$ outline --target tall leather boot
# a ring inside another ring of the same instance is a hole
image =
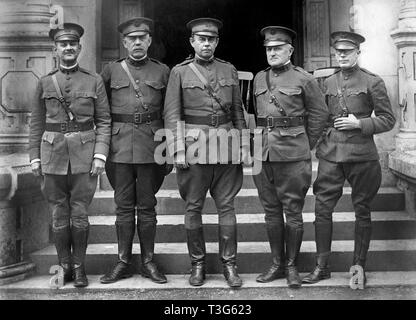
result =
[[[237,272],[236,262],[237,252],[237,225],[219,225],[219,250],[220,258],[223,264],[223,273],[227,282],[230,287],[241,287],[242,281]]]
[[[199,286],[203,285],[205,279],[206,273],[206,261],[205,263],[206,255],[206,249],[204,237],[203,229],[204,228],[200,227],[196,229],[186,229],[187,235],[187,242],[188,250],[191,261],[191,267],[192,265],[191,274],[189,280],[190,285],[195,286]]]
[[[74,267],[74,287],[84,287],[88,286],[88,280],[85,271],[85,260],[87,245],[88,243],[89,227],[83,229],[72,226],[71,230],[72,232],[73,261]]]
[[[315,269],[309,274],[303,278],[302,282],[304,283],[311,284],[319,282],[321,280],[328,279],[331,277],[330,270],[328,264],[329,259],[330,255],[332,238],[332,223],[315,223],[315,238],[317,250],[317,259]]]
[[[106,284],[115,282],[119,280],[131,277],[130,267],[132,258],[132,249],[135,230],[135,221],[119,223],[115,224],[116,228],[118,243],[118,260],[112,270],[100,278],[100,282]]]
[[[141,252],[141,274],[143,277],[150,278],[153,282],[161,284],[168,282],[166,276],[159,271],[156,264],[153,261],[154,249],[154,245],[156,230],[156,222],[152,221],[137,221],[137,227],[140,244]]]
[[[53,232],[54,237],[55,245],[57,252],[59,264],[63,269],[64,277],[64,286],[67,282],[71,282],[73,279],[72,261],[71,252],[71,230],[69,225],[67,227],[59,229],[54,229]]]
[[[366,282],[366,278],[364,269],[367,255],[371,239],[372,228],[371,224],[367,226],[360,226],[358,221],[356,221],[355,224],[354,252],[353,259],[353,264],[350,270],[351,276],[350,284],[351,288],[356,289],[364,289]]]
[[[272,265],[263,273],[256,278],[257,282],[265,283],[269,282],[286,277],[285,272],[285,256],[284,243],[285,235],[284,224],[274,225],[266,224],[267,232],[271,250],[272,260]]]
[[[303,233],[303,229],[299,228],[294,228],[286,225],[286,269],[287,283],[290,288],[297,288],[301,287],[301,280],[297,268],[297,260],[301,245],[302,241]]]

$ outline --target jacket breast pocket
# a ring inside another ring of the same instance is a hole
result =
[[[53,151],[53,146],[55,134],[54,133],[45,131],[42,137],[41,146],[41,165],[48,164],[50,161],[52,157]]]
[[[365,87],[359,87],[355,88],[348,88],[345,95],[346,97],[346,102],[348,109],[349,113],[371,113],[371,108],[369,100],[369,97],[367,93],[367,88]]]
[[[236,81],[233,79],[219,79],[218,82],[220,88],[221,94],[225,101],[223,102],[227,103],[231,103],[232,98],[233,88],[236,84],[237,85]]]
[[[54,91],[48,91],[43,93],[42,98],[43,99],[44,99],[46,110],[46,115],[48,118],[52,118],[56,116],[63,107],[62,106],[57,93]]]
[[[73,105],[72,108],[76,115],[87,116],[93,116],[94,114],[94,107],[97,96],[95,92],[89,92],[85,91],[87,92],[75,92],[74,96],[75,100]]]
[[[155,81],[145,80],[144,82],[148,94],[145,94],[145,98],[149,100],[148,103],[155,106],[159,106],[162,104],[163,98],[163,89],[165,89],[165,84],[159,81]]]
[[[110,86],[111,88],[111,106],[114,107],[121,107],[125,106],[128,102],[128,97],[130,93],[130,82],[127,80],[121,79],[119,80],[111,80]]]
[[[295,110],[300,110],[304,108],[304,106],[302,96],[302,90],[301,88],[291,87],[280,87],[279,89],[278,87],[279,96],[283,108],[286,112],[288,114]]]

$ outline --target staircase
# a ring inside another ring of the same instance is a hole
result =
[[[403,193],[394,187],[382,186],[372,205],[373,234],[367,261],[367,267],[369,282],[367,286],[371,286],[371,274],[375,273],[373,279],[379,277],[381,273],[388,272],[399,279],[412,278],[416,271],[416,221],[405,211],[405,201]],[[158,227],[156,236],[155,259],[163,272],[167,274],[169,282],[178,289],[192,289],[187,282],[190,264],[186,243],[186,233],[184,227],[184,201],[180,198],[176,182],[176,174],[173,172],[166,177],[163,185],[157,196]],[[255,276],[266,268],[270,263],[270,251],[264,221],[264,214],[249,168],[245,168],[243,188],[235,199],[238,225],[238,270],[244,281],[243,287],[249,285],[256,287]],[[103,275],[117,261],[117,243],[116,239],[113,192],[104,174],[90,209],[90,233],[86,264],[91,283],[99,279],[93,275]],[[348,288],[348,272],[352,259],[353,250],[354,214],[350,196],[351,190],[346,183],[343,195],[338,203],[333,217],[334,225],[332,252],[330,262],[334,280],[327,280],[328,285],[332,282]],[[204,209],[203,219],[207,248],[207,273],[211,275],[215,287],[229,290],[221,275],[222,270],[218,255],[217,216],[214,201],[208,195]],[[300,272],[309,272],[315,264],[314,219],[314,198],[311,187],[306,198],[304,209],[304,234],[298,266]],[[33,253],[31,257],[37,268],[38,276],[48,275],[50,266],[57,264],[56,250],[52,243],[48,247]],[[133,282],[139,287],[143,285],[163,291],[164,285],[154,285],[148,280],[137,276],[117,283],[118,288],[126,286],[131,288]],[[133,249],[133,270],[139,274],[140,248],[136,234]],[[285,288],[287,282],[283,279],[266,285]],[[317,162],[313,161],[313,181],[316,179]],[[98,284],[100,291],[107,287]],[[209,277],[207,283],[200,289],[210,285]],[[318,284],[325,287],[325,280]]]

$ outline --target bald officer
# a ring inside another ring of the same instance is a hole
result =
[[[315,283],[324,279],[330,278],[330,271],[328,267],[328,261],[331,249],[332,229],[332,214],[337,203],[342,194],[345,180],[350,183],[352,190],[351,195],[356,218],[355,227],[354,248],[351,286],[355,288],[364,288],[365,282],[364,268],[371,237],[371,223],[370,204],[377,193],[381,182],[381,171],[378,152],[373,139],[373,135],[391,130],[396,122],[394,117],[384,82],[380,77],[358,66],[358,59],[361,53],[360,44],[365,41],[364,37],[356,33],[346,32],[335,32],[331,34],[336,58],[340,66],[340,70],[325,80],[324,84],[326,97],[330,113],[330,126],[322,141],[317,147],[317,156],[319,160],[318,175],[314,185],[314,192],[316,196],[315,213],[315,238],[317,249],[317,264],[313,272],[303,279],[303,283]]]
[[[140,243],[141,257],[141,275],[157,283],[166,283],[167,279],[159,270],[153,259],[154,253],[154,245],[157,221],[155,208],[157,201],[155,196],[163,182],[165,174],[165,166],[156,164],[154,156],[155,149],[160,143],[154,139],[155,132],[163,127],[162,115],[165,91],[169,75],[169,68],[164,64],[147,56],[148,49],[152,42],[153,20],[143,17],[138,17],[122,23],[118,26],[118,30],[122,35],[123,46],[127,49],[128,56],[106,66],[103,71],[102,75],[111,107],[112,125],[112,134],[109,161],[106,169],[109,180],[115,191],[116,215],[116,228],[118,243],[118,260],[112,270],[99,280],[103,283],[112,283],[131,276],[132,245],[136,227],[135,220],[135,208],[137,208],[137,231]]]
[[[80,38],[84,31],[82,27],[73,23],[65,23],[62,29],[50,29],[49,36],[54,42],[54,51],[58,59],[59,68],[42,77],[38,84],[31,117],[29,146],[32,171],[36,176],[43,175],[41,187],[52,214],[53,225],[52,226],[59,263],[64,271],[64,282],[74,281],[74,287],[84,287],[89,284],[85,272],[85,258],[89,228],[87,210],[95,192],[97,181],[97,176],[103,172],[108,153],[111,129],[111,122],[107,97],[101,77],[80,67],[77,60],[81,50]]]
[[[310,150],[313,149],[325,126],[328,113],[324,98],[318,85],[312,76],[302,69],[291,64],[290,59],[294,49],[292,45],[296,32],[286,27],[276,26],[270,26],[262,29],[261,34],[264,38],[264,44],[269,68],[257,74],[254,81],[255,107],[257,115],[257,126],[263,130],[262,158],[257,160],[262,161],[262,169],[259,175],[253,176],[265,214],[266,227],[272,254],[272,265],[262,274],[257,277],[257,282],[267,282],[286,277],[289,288],[299,288],[301,284],[297,269],[297,259],[302,242],[303,230],[302,211],[305,197],[311,182],[311,157]],[[286,229],[284,222],[283,213],[286,217]]]
[[[236,267],[237,246],[236,219],[234,208],[234,199],[242,185],[242,167],[238,159],[240,155],[240,146],[233,148],[230,137],[240,130],[246,128],[239,89],[237,70],[232,64],[214,57],[214,53],[219,41],[219,31],[223,22],[210,18],[200,18],[188,22],[187,27],[191,32],[190,43],[195,52],[195,56],[179,64],[172,69],[168,85],[165,104],[165,124],[173,133],[180,132],[176,136],[175,159],[180,196],[186,201],[185,224],[188,248],[192,267],[189,283],[194,286],[199,286],[204,283],[206,268],[206,253],[201,214],[208,189],[215,202],[219,216],[219,250],[224,275],[229,286],[238,287],[242,285],[242,281],[237,272]],[[229,143],[224,148],[217,140],[222,131]],[[244,141],[243,157],[247,156],[249,149],[248,141]],[[208,146],[212,142],[218,142],[219,148]],[[178,121],[186,122],[183,128]],[[199,150],[193,147],[199,145]],[[235,137],[239,140],[239,134]]]
[[[153,20],[143,17],[138,17],[122,23],[118,26],[118,30],[123,36],[123,45],[127,50],[128,56],[106,66],[103,71],[102,75],[111,107],[111,115],[113,122],[109,162],[107,166],[107,174],[114,189],[114,194],[116,205],[116,226],[118,246],[118,260],[111,271],[99,279],[103,283],[112,283],[124,278],[131,277],[130,267],[132,258],[133,239],[136,227],[135,220],[135,208],[137,208],[137,232],[140,242],[141,264],[141,275],[157,283],[164,283],[168,280],[159,270],[153,259],[156,228],[156,212],[155,208],[157,201],[155,196],[163,182],[165,174],[165,166],[155,163],[154,154],[155,148],[161,143],[154,140],[154,135],[157,130],[163,128],[162,111],[169,74],[169,68],[164,64],[147,56],[147,52],[152,41]]]

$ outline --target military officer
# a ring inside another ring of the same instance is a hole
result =
[[[364,288],[365,282],[364,268],[371,237],[371,226],[370,203],[377,193],[381,182],[381,171],[378,152],[372,135],[392,130],[395,120],[384,82],[380,77],[359,66],[358,61],[360,54],[360,44],[365,41],[364,37],[356,33],[348,32],[333,32],[331,37],[335,51],[335,55],[340,67],[339,71],[325,80],[324,84],[326,97],[330,113],[330,126],[318,146],[316,155],[319,159],[318,175],[313,187],[316,196],[315,213],[315,238],[317,249],[317,264],[314,270],[303,279],[303,283],[314,283],[324,279],[330,278],[330,271],[328,267],[328,261],[331,249],[332,227],[332,215],[334,208],[342,194],[345,180],[350,183],[352,190],[352,200],[356,216],[355,229],[353,262],[351,286]]]
[[[172,147],[177,167],[177,178],[180,194],[185,202],[185,226],[187,234],[187,242],[192,268],[189,283],[195,287],[204,284],[206,268],[206,251],[201,214],[208,189],[215,202],[219,216],[219,252],[225,278],[230,287],[239,287],[243,283],[236,270],[237,241],[236,234],[236,219],[234,207],[234,198],[242,187],[242,167],[239,161],[241,151],[245,160],[250,148],[247,140],[237,146],[237,151],[230,143],[217,148],[207,145],[216,143],[221,131],[231,139],[233,134],[239,138],[240,130],[246,128],[239,89],[237,70],[232,64],[214,57],[214,53],[219,41],[219,30],[222,26],[222,22],[212,18],[198,18],[187,23],[187,27],[191,32],[190,43],[195,53],[194,57],[186,60],[173,68],[168,83],[164,110],[166,127],[175,133],[175,143],[168,142],[169,148]],[[185,122],[184,127],[180,125],[181,120]],[[200,145],[199,149],[193,146]]]
[[[31,116],[29,148],[32,171],[37,176],[43,175],[41,188],[52,213],[53,224],[52,228],[55,238],[55,243],[60,266],[64,269],[64,282],[74,280],[74,287],[84,287],[89,284],[85,272],[85,258],[89,228],[87,209],[95,193],[98,175],[103,172],[109,147],[111,128],[111,121],[108,102],[103,82],[99,75],[81,68],[77,61],[81,48],[80,39],[84,31],[80,25],[66,22],[61,29],[50,29],[49,36],[55,42],[54,51],[58,57],[59,67],[39,80]]]
[[[296,35],[295,31],[285,27],[277,26],[268,26],[261,30],[269,66],[266,70],[258,72],[254,80],[254,104],[257,116],[257,127],[263,129],[262,150],[261,158],[254,154],[256,160],[262,161],[262,169],[259,174],[253,176],[265,214],[266,227],[272,255],[272,265],[262,274],[257,277],[257,282],[268,282],[281,278],[287,278],[288,287],[297,288],[302,285],[297,270],[297,259],[302,242],[303,230],[302,211],[306,194],[311,182],[311,157],[310,150],[313,149],[325,126],[328,113],[324,98],[315,79],[300,67],[293,66],[290,59],[294,49],[292,44]],[[286,228],[284,223],[283,212],[286,217]]]
[[[155,132],[163,127],[162,115],[165,92],[170,70],[166,65],[154,59],[148,57],[147,53],[152,41],[153,20],[143,17],[138,17],[124,22],[118,26],[118,30],[123,36],[123,45],[127,50],[128,56],[106,66],[103,71],[102,75],[111,107],[112,127],[111,145],[109,159],[106,169],[109,180],[115,191],[116,215],[116,228],[118,243],[118,260],[110,272],[99,279],[103,283],[111,283],[131,276],[132,245],[136,227],[135,220],[135,210],[137,206],[137,231],[140,243],[141,257],[141,275],[157,283],[166,283],[167,279],[159,270],[153,259],[154,253],[154,245],[157,221],[155,208],[157,201],[155,195],[163,183],[166,166],[155,163],[154,154],[155,149],[160,143],[154,139]]]

